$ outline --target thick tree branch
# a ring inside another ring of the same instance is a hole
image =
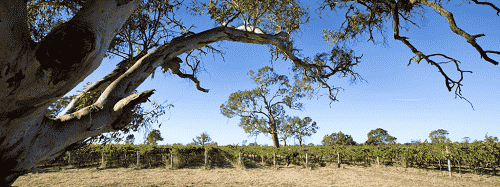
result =
[[[465,38],[469,44],[470,43],[480,54],[482,59],[483,58],[487,61],[495,65],[496,65],[500,64],[498,62],[488,57],[487,53],[490,53],[485,51],[476,43],[476,38],[483,36],[485,36],[484,34],[472,35],[469,34],[464,31],[458,27],[457,26],[453,17],[453,14],[449,12],[440,5],[439,4],[432,1],[424,0],[415,0],[414,3],[419,3],[430,7],[434,9],[447,19],[449,26],[453,32]]]
[[[15,60],[21,59],[26,60],[27,55],[25,54],[27,50],[32,50],[34,43],[31,39],[27,23],[27,12],[26,3],[22,1],[1,1],[0,6],[0,22],[0,78],[6,76],[6,74],[10,72],[14,73],[21,69],[20,67],[15,68]]]

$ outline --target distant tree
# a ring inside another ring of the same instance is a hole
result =
[[[286,120],[284,124],[280,126],[280,130],[282,137],[281,139],[285,142],[285,147],[286,145],[286,141],[287,137],[292,136],[298,139],[299,141],[299,145],[302,146],[302,142],[304,137],[313,135],[312,134],[312,133],[316,133],[316,129],[320,128],[316,126],[316,122],[313,122],[309,127],[309,123],[312,121],[310,117],[305,117],[303,120],[296,116],[292,117],[290,117],[286,116]]]
[[[218,143],[217,142],[213,142],[213,141],[209,144],[213,145],[218,146]]]
[[[202,133],[201,136],[197,136],[196,139],[198,140],[193,139],[194,144],[195,143],[194,145],[204,145],[212,140],[209,136],[208,134],[204,133]]]
[[[470,138],[468,137],[464,137],[463,140],[465,140],[461,142],[466,143],[468,144],[470,140]]]
[[[446,137],[449,133],[448,134],[447,130],[439,129],[438,130],[432,131],[429,135],[429,137],[431,141],[431,143],[451,143],[451,141]]]
[[[239,126],[245,130],[245,133],[250,133],[250,135],[264,133],[267,137],[267,134],[271,134],[273,142],[273,146],[279,147],[278,137],[280,126],[285,121],[285,111],[282,103],[291,109],[298,110],[302,109],[302,103],[294,103],[299,99],[305,96],[308,94],[310,100],[314,91],[313,87],[310,84],[312,80],[304,76],[301,80],[296,74],[295,79],[295,85],[292,87],[289,83],[287,76],[277,74],[273,72],[273,68],[266,66],[259,69],[258,74],[254,76],[252,69],[248,72],[254,81],[257,88],[247,91],[239,91],[231,94],[228,101],[220,106],[221,113],[225,116],[229,118],[236,116],[241,116]],[[279,88],[271,98],[268,97],[269,91],[268,86],[279,83]],[[274,103],[271,101],[278,96],[284,97],[281,101]],[[265,103],[263,105],[259,105],[257,99],[261,100]],[[267,119],[267,120],[262,117],[259,119],[258,114],[264,115]],[[261,110],[264,106],[265,111]]]
[[[248,146],[258,146],[258,144],[254,143],[249,143]]]
[[[146,140],[145,139],[145,144],[153,145],[157,145],[157,141],[163,141],[163,137],[162,139],[161,134],[159,130],[158,130],[155,129],[150,132],[149,133]]]
[[[424,143],[419,139],[420,140],[411,140],[411,144],[416,145],[420,145]]]
[[[499,142],[499,141],[498,137],[487,136],[487,132],[485,135],[485,137],[484,141],[487,142],[495,142],[495,143]]]
[[[246,146],[245,145],[247,142],[247,140],[243,140],[242,142],[242,146]]]
[[[325,135],[321,143],[324,145],[355,145],[357,144],[350,135],[346,135],[339,131],[339,133],[333,133],[330,135]]]
[[[369,145],[378,145],[382,144],[395,143],[397,138],[390,136],[387,132],[387,131],[381,128],[376,128],[378,129],[372,130],[367,134],[368,138],[368,139],[365,143]]]
[[[133,134],[129,134],[126,138],[125,143],[128,144],[134,144],[135,138]]]
[[[315,146],[314,143],[309,143],[308,146],[311,147]]]

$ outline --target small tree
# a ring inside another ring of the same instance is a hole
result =
[[[325,135],[321,143],[324,145],[330,146],[333,145],[355,145],[357,144],[350,135],[346,135],[339,131],[339,133],[333,133],[330,135]]]
[[[394,137],[389,135],[386,130],[385,130],[381,128],[376,128],[378,129],[372,130],[367,134],[368,138],[368,139],[365,143],[369,145],[375,145],[391,143],[395,143],[397,138]]]
[[[135,138],[133,134],[131,134],[127,136],[125,142],[127,144],[134,144]]]
[[[195,143],[194,145],[205,145],[206,142],[210,142],[212,140],[209,136],[208,134],[204,133],[202,133],[201,136],[197,136],[196,139],[198,140],[193,139],[194,144]]]
[[[154,129],[153,131],[149,132],[149,133],[146,140],[145,141],[144,140],[145,144],[153,145],[157,145],[157,141],[163,141],[163,137],[162,139],[161,134],[159,130]]]
[[[306,117],[303,119],[298,118],[300,117],[295,116],[292,118],[288,118],[287,120],[287,124],[290,124],[292,128],[291,129],[295,139],[296,137],[299,141],[299,146],[302,146],[303,138],[312,135],[312,133],[316,133],[316,131],[319,127],[316,126],[316,122],[313,122],[309,127],[310,122],[312,121],[310,117]]]
[[[487,133],[486,132],[484,141],[487,142],[495,142],[495,143],[499,142],[499,141],[498,137],[488,136],[487,137]]]
[[[429,135],[429,137],[431,141],[431,143],[451,143],[451,141],[446,137],[449,133],[448,134],[447,130],[439,129],[438,130],[432,131]]]

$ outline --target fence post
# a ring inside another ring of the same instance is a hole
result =
[[[171,168],[173,168],[173,154],[174,153],[170,152],[171,158]]]
[[[448,158],[448,164],[449,176],[452,177],[451,169],[450,165],[450,161]]]
[[[340,168],[340,154],[338,152],[338,168]]]
[[[306,169],[308,165],[308,156],[306,152]]]
[[[379,157],[377,155],[377,165],[380,166],[379,161]]]
[[[264,164],[264,155],[262,153],[261,158],[262,162],[261,160],[262,164],[263,166]]]
[[[274,157],[273,162],[275,168],[276,166],[276,154],[273,150],[273,159]]]
[[[71,152],[70,150],[69,155],[68,164],[71,165]]]
[[[137,151],[137,165],[141,164],[140,163],[140,158],[139,151]]]
[[[102,153],[102,160],[101,164],[104,164],[105,155],[103,151]]]
[[[208,155],[206,147],[205,149],[205,168],[207,168],[208,160]]]
[[[241,161],[241,152],[239,152],[239,159],[238,163],[240,166],[242,162]]]

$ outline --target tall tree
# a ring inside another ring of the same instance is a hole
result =
[[[297,118],[299,117],[295,117],[291,119],[290,118],[290,122],[295,125],[293,126],[295,127],[294,132],[295,138],[297,138],[299,142],[299,146],[302,146],[303,139],[304,137],[308,137],[312,135],[312,133],[316,133],[316,131],[319,127],[316,126],[316,122],[313,122],[309,127],[309,123],[313,120],[309,117],[305,117],[304,119]]]
[[[313,122],[309,127],[309,125],[312,120],[310,117],[305,117],[304,119],[300,119],[300,118],[296,116],[292,117],[287,116],[286,119],[285,124],[280,126],[279,134],[283,136],[282,137],[281,139],[285,142],[284,144],[286,147],[286,141],[287,137],[293,137],[298,139],[299,141],[299,145],[302,146],[303,138],[307,136],[311,136],[313,134],[311,133],[316,133],[316,131],[319,127],[316,126],[316,122]]]
[[[322,145],[330,146],[335,145],[355,145],[357,144],[350,135],[343,134],[340,130],[338,133],[333,133],[329,135],[325,135],[322,141],[321,140]]]
[[[157,145],[157,141],[163,141],[163,137],[162,139],[161,134],[159,130],[155,129],[150,132],[149,133],[145,141],[143,142],[146,144],[153,145]]]
[[[447,130],[440,129],[432,131],[429,135],[429,137],[431,141],[431,143],[446,143],[451,142],[447,137],[448,134]]]
[[[296,1],[255,1],[250,4],[226,1],[213,2],[209,4],[195,1],[189,10],[195,15],[208,14],[218,23],[223,25],[198,33],[192,32],[174,17],[174,10],[186,5],[178,2],[147,0],[137,0],[119,1],[114,0],[88,1],[32,0],[28,1],[5,1],[0,3],[0,10],[10,14],[2,14],[1,20],[5,27],[0,27],[1,74],[0,79],[3,88],[0,92],[0,104],[7,106],[0,109],[0,139],[1,165],[0,184],[10,185],[20,176],[26,173],[39,162],[59,159],[66,152],[83,146],[89,138],[125,128],[121,120],[130,115],[135,106],[148,100],[155,90],[149,90],[138,93],[132,93],[148,76],[154,77],[154,70],[160,66],[163,73],[169,71],[182,78],[188,78],[194,82],[198,91],[209,92],[201,87],[195,75],[198,69],[199,61],[197,56],[192,56],[193,51],[219,53],[210,44],[220,41],[227,40],[238,42],[270,45],[273,55],[286,57],[294,63],[296,71],[304,77],[329,89],[331,100],[336,101],[331,91],[340,89],[326,84],[325,80],[336,73],[352,73],[349,69],[325,72],[332,67],[325,65],[318,65],[297,57],[290,34],[298,30],[300,24],[307,23],[308,13]],[[118,56],[124,58],[111,73],[91,85],[71,101],[59,117],[47,119],[44,115],[49,105],[65,95],[100,66],[103,58]],[[180,63],[185,63],[193,70],[193,74],[186,74],[180,71]],[[243,27],[233,27],[232,24],[238,24],[237,17],[244,21]],[[177,56],[185,53],[189,55],[184,61]],[[69,19],[64,18],[60,12],[67,11]],[[45,9],[51,9],[44,12],[44,16],[38,16]],[[167,33],[161,37],[155,37],[159,33]],[[21,131],[30,133],[20,137]],[[164,39],[163,44],[158,43],[160,39]],[[148,53],[148,49],[158,48]]]
[[[309,94],[311,99],[314,91],[308,80],[301,80],[295,79],[295,86],[291,86],[287,77],[283,75],[279,75],[273,72],[273,68],[266,66],[259,69],[258,74],[254,76],[254,73],[251,69],[248,73],[252,78],[257,88],[245,91],[239,91],[231,94],[228,101],[220,106],[221,112],[224,116],[231,118],[235,116],[241,116],[239,126],[245,130],[245,133],[250,133],[250,136],[263,133],[267,136],[267,134],[271,134],[273,142],[273,146],[279,148],[278,134],[280,133],[281,125],[285,123],[285,111],[282,103],[291,109],[300,110],[303,108],[302,103],[294,103],[299,99]],[[278,89],[270,99],[268,86],[279,83]],[[283,99],[274,103],[271,102],[278,96],[282,97]],[[262,117],[259,119],[258,114],[264,115],[267,119],[267,120]],[[258,100],[264,101],[262,105],[258,104]],[[264,106],[265,111],[261,110]],[[312,93],[307,92],[312,91]]]
[[[127,144],[134,144],[135,140],[135,138],[133,134],[130,134],[126,137],[125,142]]]
[[[372,130],[367,134],[368,138],[368,139],[365,143],[369,145],[375,145],[386,144],[390,143],[395,144],[397,138],[394,137],[389,135],[386,130],[385,130],[381,128],[376,128],[378,129]]]
[[[207,143],[213,140],[209,137],[209,135],[205,133],[200,134],[202,135],[196,137],[196,141],[195,139],[193,139],[194,145],[205,145],[205,143]]]
[[[461,81],[463,80],[465,72],[472,73],[472,71],[467,71],[460,69],[459,65],[460,61],[443,54],[426,54],[410,43],[409,38],[400,35],[400,30],[401,26],[400,17],[406,23],[410,23],[420,28],[419,26],[410,19],[419,14],[424,21],[425,6],[433,9],[445,18],[452,32],[466,39],[469,44],[476,49],[483,59],[494,65],[499,65],[498,61],[490,58],[487,54],[500,54],[500,51],[495,51],[485,50],[476,42],[476,38],[486,36],[483,34],[471,35],[458,27],[452,13],[446,10],[442,5],[442,1],[450,2],[450,0],[398,0],[387,0],[383,1],[377,0],[321,0],[320,13],[327,8],[334,10],[348,8],[345,17],[348,23],[345,28],[343,23],[339,31],[323,29],[323,35],[326,40],[330,40],[334,43],[343,43],[348,40],[356,38],[360,34],[368,32],[370,36],[368,40],[375,43],[374,38],[372,34],[373,28],[377,28],[380,32],[384,39],[384,45],[386,42],[384,34],[384,23],[392,24],[394,39],[400,41],[408,47],[416,56],[410,59],[408,65],[413,61],[417,63],[424,59],[430,64],[436,67],[444,78],[449,93],[456,84],[455,96],[465,100],[471,105],[472,109],[474,109],[472,105],[461,93]],[[461,75],[459,80],[453,79],[446,74],[440,64],[448,63],[453,62]],[[494,9],[499,16],[500,9],[492,3],[484,2],[480,2],[476,0],[472,0],[475,4],[486,5]],[[439,63],[431,60],[431,57],[443,57],[449,60],[448,62]],[[357,8],[363,6],[364,10]],[[470,0],[465,0],[470,3]],[[404,28],[408,31],[410,29]]]

